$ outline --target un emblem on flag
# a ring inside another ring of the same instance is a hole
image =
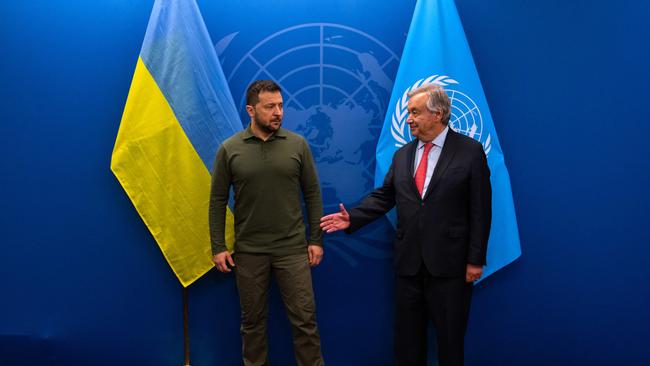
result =
[[[422,86],[433,84],[443,86],[449,95],[451,103],[451,113],[449,125],[453,130],[475,139],[482,143],[486,157],[491,149],[491,137],[489,133],[485,136],[481,112],[476,103],[466,94],[458,90],[446,87],[449,85],[459,85],[459,82],[445,75],[437,75],[437,74],[419,80],[405,90],[401,97],[398,100],[392,115],[391,126],[391,133],[394,139],[396,147],[402,147],[413,139],[408,128],[406,128],[408,93]]]

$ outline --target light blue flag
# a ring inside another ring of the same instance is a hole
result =
[[[419,0],[416,5],[397,75],[376,153],[377,160],[375,178],[375,186],[381,185],[390,165],[394,152],[412,139],[406,120],[407,116],[407,92],[425,84],[434,83],[445,87],[452,101],[450,125],[454,130],[469,136],[481,142],[487,157],[490,169],[493,194],[493,218],[483,279],[515,260],[521,254],[519,237],[509,178],[499,141],[475,65],[453,0]],[[393,215],[390,220],[395,224]]]

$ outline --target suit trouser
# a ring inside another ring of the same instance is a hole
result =
[[[462,366],[464,362],[464,338],[468,319],[473,284],[465,282],[465,276],[445,278],[431,276],[422,263],[419,273],[414,276],[396,276],[395,354],[397,366],[422,366],[427,365],[427,332],[429,320],[433,321],[436,333],[439,366]]]
[[[241,322],[242,350],[243,362],[245,366],[257,366],[268,365],[268,344],[267,335],[268,295],[270,279],[273,273],[278,285],[292,329],[294,352],[298,366],[318,366],[323,365],[320,343],[320,338],[316,321],[315,306],[310,267],[307,252],[295,255],[277,256],[239,253],[235,255],[235,272],[241,307]]]

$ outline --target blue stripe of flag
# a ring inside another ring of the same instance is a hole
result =
[[[196,2],[192,0],[157,0],[154,5],[140,56],[173,110],[186,135],[210,172],[218,147],[226,139],[243,128],[220,64]]]

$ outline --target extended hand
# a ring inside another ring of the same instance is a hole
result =
[[[321,229],[327,233],[330,233],[338,231],[347,229],[350,225],[350,217],[343,204],[342,203],[338,206],[340,207],[340,212],[338,213],[328,215],[321,218],[321,223],[320,225]]]
[[[323,250],[322,246],[312,244],[308,246],[309,264],[313,267],[319,265],[322,260],[323,256]]]
[[[228,266],[227,264],[230,264],[231,268],[232,267],[236,266],[229,252],[228,251],[224,251],[224,252],[217,253],[212,259],[217,269],[221,272],[228,273],[226,272],[231,272],[231,270]]]
[[[466,269],[466,282],[474,282],[480,279],[483,273],[483,266],[479,265],[469,264],[468,262]]]

